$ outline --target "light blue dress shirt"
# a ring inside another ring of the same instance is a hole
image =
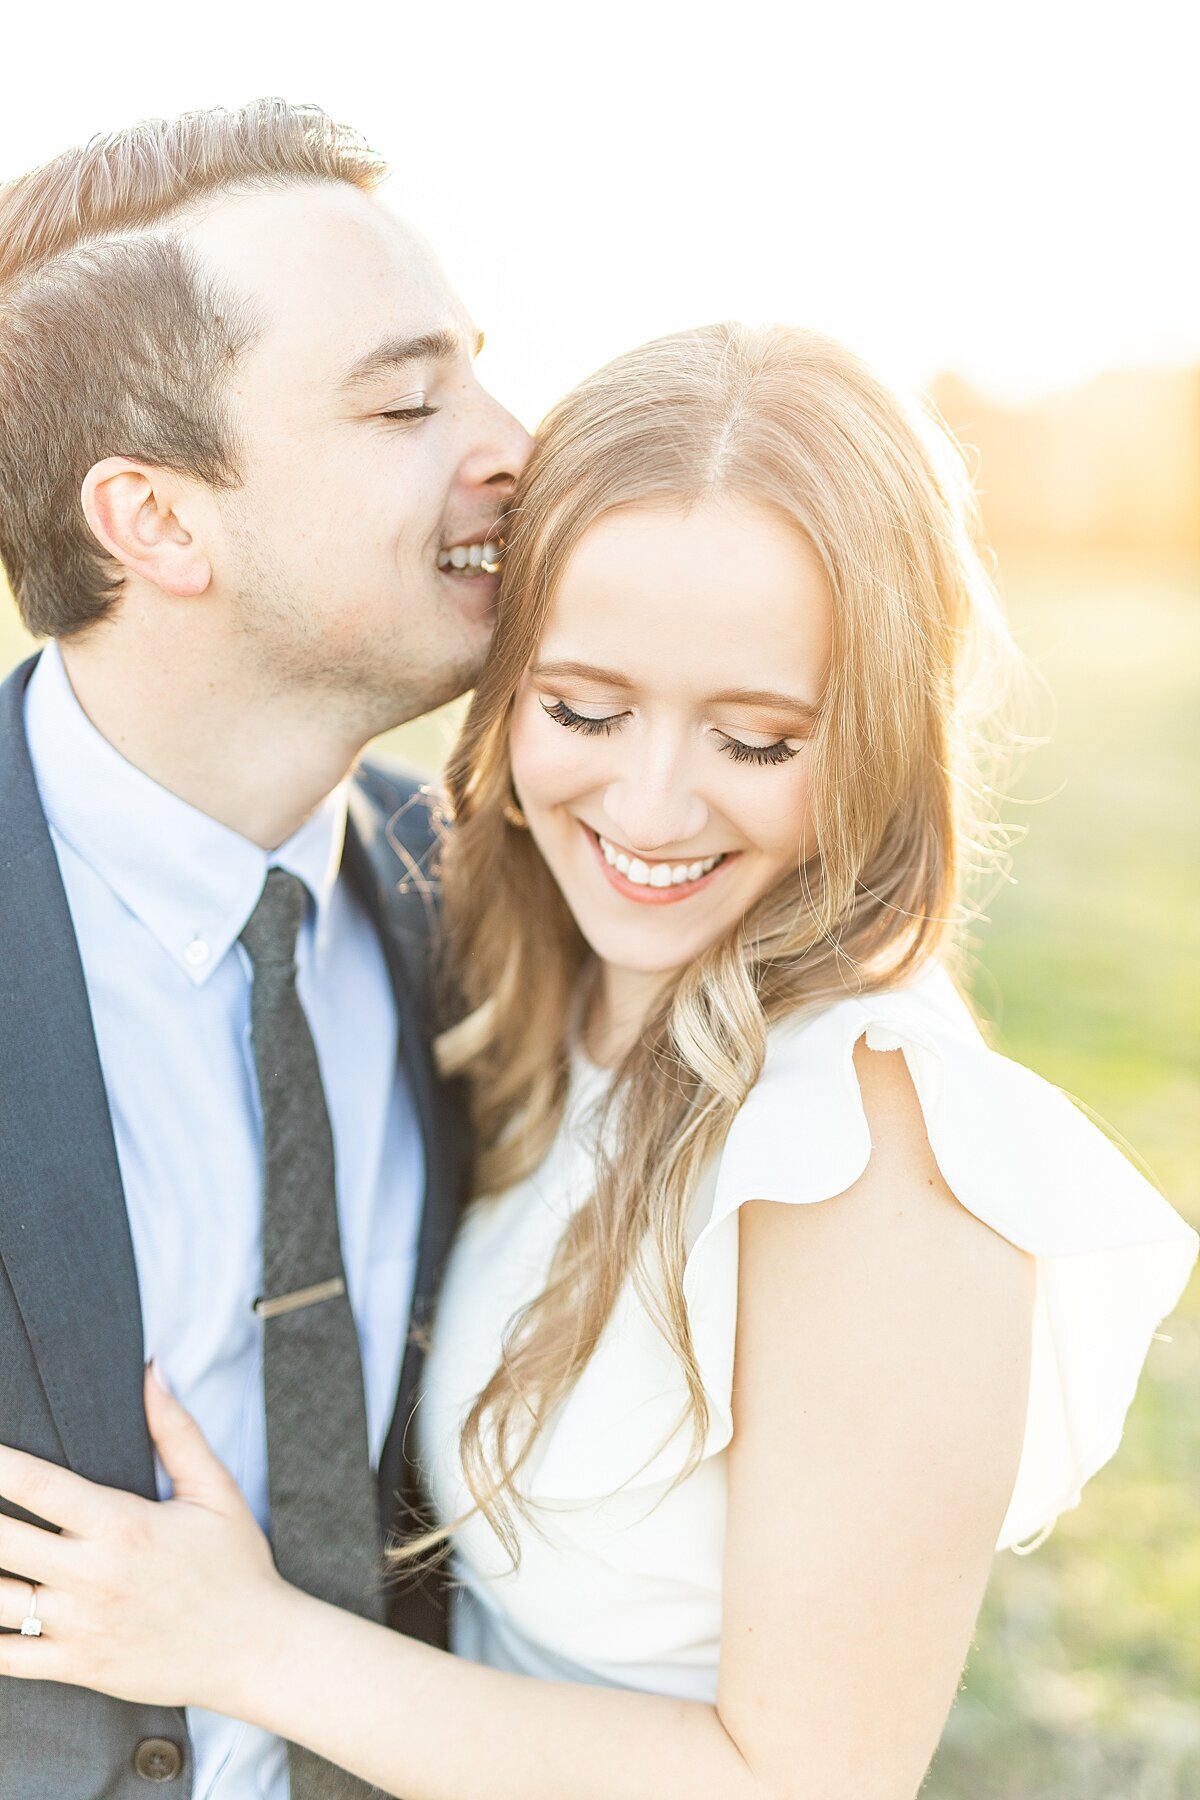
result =
[[[169,792],[124,759],[83,714],[55,646],[45,651],[27,687],[25,722],[33,767],[58,860],[81,953],[124,1186],[138,1276],[147,1358],[155,1356],[263,1525],[269,1529],[261,1324],[252,1310],[261,1277],[261,1122],[250,1034],[250,963],[238,939],[273,865],[302,877],[315,899],[297,944],[298,988],[314,1038],[332,1122],[343,1260],[361,1345],[371,1454],[377,1465],[394,1409],[412,1289],[424,1175],[423,1149],[410,1091],[398,1068],[398,1021],[384,955],[360,900],[339,872],[346,824],[346,788],[337,789],[291,839],[270,855]],[[195,1800],[287,1800],[286,1750],[280,1739],[217,1715],[190,1708],[188,1719],[195,1755]]]

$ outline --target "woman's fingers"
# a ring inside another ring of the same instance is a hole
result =
[[[44,1606],[44,1596],[46,1591],[36,1584],[12,1577],[0,1577],[0,1629],[19,1632],[22,1625],[31,1615],[33,1597],[36,1596],[36,1615],[49,1634],[50,1628],[46,1621]]]
[[[0,1445],[0,1496],[29,1513],[63,1529],[82,1533],[97,1522],[113,1497],[113,1491],[79,1477],[58,1465],[20,1451]]]
[[[176,1498],[211,1502],[238,1496],[238,1491],[231,1475],[215,1455],[193,1417],[166,1388],[157,1363],[147,1366],[145,1381],[145,1410],[151,1436],[164,1468],[171,1479]]]
[[[0,1516],[0,1568],[35,1582],[52,1581],[61,1573],[68,1548],[56,1534],[16,1520]]]
[[[10,1578],[0,1578],[0,1670],[0,1678],[66,1681],[78,1681],[79,1677],[72,1674],[69,1657],[54,1637],[51,1624],[45,1622],[42,1636],[21,1636],[19,1628],[30,1612],[30,1584]],[[38,1616],[43,1617],[43,1590],[38,1588]]]

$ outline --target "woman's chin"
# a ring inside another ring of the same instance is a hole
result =
[[[659,930],[649,931],[634,924],[619,928],[608,922],[581,920],[580,924],[585,938],[600,962],[639,976],[669,978],[703,954],[716,940],[720,933],[680,935],[676,932]]]

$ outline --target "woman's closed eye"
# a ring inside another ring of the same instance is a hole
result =
[[[563,727],[587,735],[609,735],[628,714],[624,712],[606,715],[592,716],[578,712],[561,699],[549,705],[544,699],[541,704],[547,716]]]
[[[803,746],[796,740],[780,739],[770,744],[759,746],[750,745],[725,733],[717,733],[721,739],[720,749],[738,763],[753,763],[761,765],[777,765],[792,760]]]
[[[752,763],[762,766],[777,765],[793,760],[802,746],[801,741],[782,738],[764,745],[753,745],[718,730],[719,749],[739,763]],[[629,714],[625,711],[609,714],[585,714],[560,699],[552,703],[541,701],[542,708],[550,718],[563,727],[588,736],[609,736]]]

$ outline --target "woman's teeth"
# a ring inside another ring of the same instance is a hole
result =
[[[724,853],[688,864],[648,863],[639,858],[631,858],[597,833],[597,840],[607,863],[635,885],[663,888],[699,880],[724,860]]]
[[[496,573],[500,567],[501,545],[498,540],[489,540],[482,544],[459,545],[440,551],[437,560],[439,570],[452,569],[469,577]]]

